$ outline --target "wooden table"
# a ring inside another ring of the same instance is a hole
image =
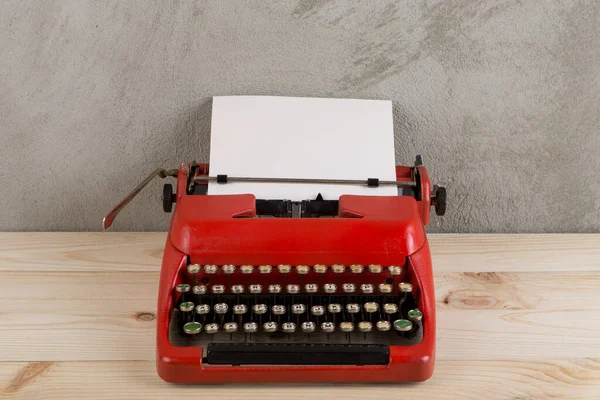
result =
[[[300,399],[443,398],[472,399],[493,398],[508,399],[571,398],[600,399],[600,235],[430,235],[434,264],[438,313],[437,365],[433,378],[426,383],[397,385],[342,385],[186,386],[167,384],[156,376],[154,361],[155,304],[164,233],[0,233],[0,397],[20,399],[163,398],[255,399],[262,398]]]

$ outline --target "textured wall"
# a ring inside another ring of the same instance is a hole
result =
[[[173,167],[183,160],[209,161],[211,95],[253,94],[390,99],[394,101],[397,163],[410,163],[417,152],[423,154],[435,182],[448,186],[450,202],[448,215],[433,220],[430,230],[452,232],[567,232],[600,231],[600,2],[594,1],[330,1],[257,1],[148,2],[144,1],[1,1],[0,6],[0,177],[2,184],[0,230],[99,230],[103,215],[151,169],[160,166]],[[169,222],[160,205],[161,182],[156,181],[123,212],[113,228],[117,230],[166,230]]]

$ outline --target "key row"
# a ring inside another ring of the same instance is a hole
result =
[[[316,273],[323,274],[330,270],[334,273],[345,273],[347,266],[340,264],[336,264],[329,266],[322,264],[317,264],[313,266],[303,265],[298,265],[294,267],[286,264],[281,264],[274,267],[270,265],[261,265],[256,267],[252,265],[240,265],[239,267],[231,264],[224,265],[220,267],[212,264],[208,264],[203,266],[199,264],[190,264],[186,267],[189,274],[197,274],[203,271],[207,274],[217,274],[220,268],[224,274],[233,274],[238,270],[243,274],[252,274],[256,270],[262,274],[270,274],[275,268],[280,273],[285,274],[290,273],[293,269],[297,273],[303,275],[307,274],[312,270]],[[384,272],[384,266],[377,264],[371,264],[366,267],[369,272],[376,274]],[[357,274],[362,273],[365,269],[364,265],[356,264],[348,266],[348,270]],[[393,265],[387,267],[387,271],[392,275],[400,275],[402,272],[402,267]]]
[[[259,294],[263,293],[263,285],[257,284],[247,285],[247,289],[244,285],[231,285],[228,292],[225,285],[214,285],[210,286],[210,292],[213,294],[222,294],[226,293],[237,294],[243,294],[247,291],[251,294]],[[177,284],[176,291],[180,293],[186,293],[191,292],[197,295],[203,295],[209,292],[209,285],[198,285],[192,286],[188,284]],[[378,293],[386,294],[393,293],[394,285],[386,283],[382,283],[377,286]],[[322,287],[324,293],[330,294],[334,294],[338,292],[338,285],[333,283],[325,283]],[[342,292],[348,294],[357,292],[357,285],[353,283],[343,283],[341,287]],[[301,286],[296,284],[289,284],[285,286],[285,293],[292,294],[297,294],[301,292]],[[369,294],[375,293],[375,285],[371,284],[363,284],[359,285],[360,293]],[[267,292],[271,294],[278,294],[283,292],[283,286],[278,284],[272,284],[267,286]],[[398,283],[399,292],[404,293],[408,293],[412,292],[413,288],[412,284],[405,282]],[[304,293],[317,293],[319,290],[319,285],[312,283],[304,285]]]

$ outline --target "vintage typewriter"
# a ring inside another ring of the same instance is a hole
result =
[[[176,170],[155,170],[104,219],[104,228],[108,229],[119,211],[154,177],[176,177],[176,194],[170,184],[164,185],[163,204],[165,213],[174,210],[163,258],[158,297],[157,337],[157,370],[165,381],[187,383],[261,382],[379,382],[424,381],[433,374],[435,349],[435,303],[431,260],[425,229],[430,219],[430,207],[434,206],[438,215],[443,215],[446,207],[446,190],[442,187],[431,186],[427,171],[418,156],[414,166],[396,168],[396,181],[383,181],[373,178],[360,181],[248,178],[209,175],[209,165],[185,162]],[[223,185],[233,181],[324,183],[348,183],[367,186],[396,185],[399,196],[370,196],[344,195],[336,199],[315,198],[299,202],[271,199],[257,199],[251,194],[229,195],[206,195],[209,180]]]

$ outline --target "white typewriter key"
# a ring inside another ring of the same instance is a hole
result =
[[[205,273],[209,274],[213,274],[217,273],[218,269],[219,268],[215,265],[205,265],[204,268]]]
[[[244,286],[242,285],[232,285],[231,288],[231,293],[236,294],[240,294],[244,293]]]
[[[408,311],[408,317],[410,320],[415,322],[423,320],[422,319],[423,315],[421,311],[416,309],[415,309]]]
[[[371,273],[381,273],[383,269],[381,265],[377,264],[370,264],[368,268]]]
[[[229,307],[228,306],[226,303],[218,303],[214,305],[214,310],[216,314],[223,314],[227,313]]]
[[[351,314],[355,314],[360,312],[360,305],[356,303],[350,303],[346,305],[346,311]]]
[[[188,273],[192,274],[196,274],[200,272],[201,268],[202,267],[198,264],[189,264],[187,267],[187,269]]]
[[[281,264],[277,266],[278,271],[281,273],[289,273],[291,270],[291,265],[283,264]]]
[[[383,307],[384,313],[389,314],[395,314],[397,311],[398,313],[398,307],[396,304],[392,303],[387,303],[383,305]]]
[[[320,273],[320,274],[328,272],[327,271],[327,266],[322,264],[315,264],[313,268],[316,273]]]
[[[306,306],[303,304],[294,304],[291,306],[291,310],[293,314],[302,314],[306,312]]]
[[[211,292],[215,294],[223,294],[225,291],[225,286],[223,285],[213,285],[211,288]]]
[[[292,322],[286,322],[282,324],[282,331],[286,333],[294,333],[296,330],[296,324]]]
[[[403,282],[399,284],[399,290],[404,293],[408,293],[412,292],[413,288],[413,285],[409,283],[405,282]]]
[[[272,266],[270,265],[261,265],[257,268],[259,269],[259,273],[263,274],[267,274],[272,272]]]
[[[243,328],[246,333],[252,333],[257,332],[258,328],[258,324],[255,322],[248,322],[243,325]]]
[[[336,303],[333,303],[328,305],[328,311],[331,313],[336,314],[334,313],[339,313],[342,311],[342,307],[341,305]]]
[[[325,313],[325,309],[323,306],[317,305],[311,307],[311,314],[317,316],[321,316]]]
[[[197,295],[201,295],[206,294],[207,290],[207,287],[204,285],[196,285],[192,287],[192,292]]]
[[[238,329],[238,324],[235,322],[228,322],[223,325],[223,327],[224,331],[228,333],[232,333],[237,331]]]
[[[185,312],[189,312],[193,310],[194,308],[194,303],[192,302],[182,302],[180,305],[180,311]]]
[[[223,265],[222,268],[223,273],[228,274],[232,274],[234,273],[236,269],[235,265],[227,264],[228,265]]]
[[[203,325],[197,322],[189,322],[185,324],[183,328],[185,333],[187,334],[194,335],[200,333]]]
[[[389,321],[381,320],[376,323],[376,326],[377,330],[382,331],[389,331],[391,328],[391,324]]]
[[[211,334],[213,334],[218,333],[219,329],[219,325],[215,323],[210,323],[205,326],[205,332]]]
[[[362,293],[369,294],[373,293],[374,289],[373,285],[371,284],[362,284],[360,287]]]
[[[310,267],[306,265],[299,265],[297,266],[296,267],[296,272],[299,274],[304,275],[309,273],[310,271]]]
[[[272,313],[275,315],[281,315],[285,314],[286,310],[286,307],[283,305],[273,305],[272,308]]]
[[[255,304],[252,308],[254,314],[259,314],[257,315],[264,314],[269,310],[265,304]]]
[[[391,293],[393,289],[392,285],[390,284],[382,283],[378,285],[379,292],[382,293]]]
[[[354,329],[354,324],[351,322],[341,322],[339,325],[340,331],[348,333],[353,331]]]
[[[412,322],[408,320],[404,319],[401,319],[394,321],[394,329],[401,332],[406,332],[411,330],[412,328]]]
[[[316,325],[314,322],[306,321],[308,322],[303,322],[301,325],[301,330],[306,333],[310,333],[315,331],[316,327]]]
[[[367,321],[362,321],[358,323],[358,328],[360,332],[368,332],[372,331],[373,325],[371,322]]]
[[[180,293],[186,293],[190,291],[190,285],[188,284],[178,284],[176,287],[176,291]]]
[[[324,291],[329,294],[334,293],[337,291],[337,285],[332,283],[325,283],[323,287]]]
[[[339,264],[335,264],[331,266],[332,271],[335,273],[343,273],[345,270],[345,265]]]
[[[269,293],[275,294],[280,293],[282,289],[281,285],[277,284],[271,284],[273,285],[269,285],[268,289]]]
[[[364,267],[363,266],[358,264],[355,264],[350,266],[350,269],[352,273],[357,273],[355,274],[362,273],[364,269]]]
[[[399,266],[390,266],[389,265],[388,270],[391,275],[400,275],[402,271],[402,268]]]
[[[271,333],[277,331],[278,325],[276,322],[267,322],[263,324],[263,330],[266,332]]]
[[[196,313],[202,315],[208,314],[210,311],[210,305],[206,304],[200,304],[196,306]]]
[[[368,302],[364,304],[364,308],[366,312],[371,313],[377,312],[379,308],[378,303],[374,302]]]
[[[246,305],[242,304],[237,304],[232,307],[233,311],[233,313],[237,315],[241,315],[247,313],[248,308],[247,307]]]
[[[342,285],[342,289],[344,293],[354,293],[356,289],[356,285],[352,283],[345,283]]]
[[[323,322],[321,325],[321,330],[324,332],[329,333],[334,332],[335,328],[335,324],[332,322]]]
[[[286,289],[287,293],[294,294],[295,294],[299,293],[300,289],[300,285],[290,284],[286,286]]]
[[[258,284],[251,284],[253,285],[249,285],[249,292],[252,294],[260,294],[262,291],[262,285]]]
[[[242,274],[250,274],[254,271],[254,267],[251,265],[243,265],[239,267]]]
[[[305,287],[305,291],[308,293],[316,293],[318,290],[318,285],[316,284],[306,284]]]

